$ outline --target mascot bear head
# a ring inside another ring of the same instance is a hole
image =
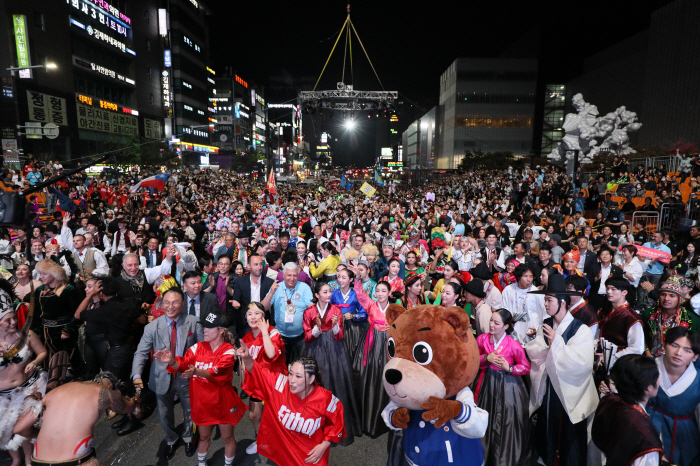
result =
[[[421,403],[428,401],[431,396],[444,399],[453,397],[470,384],[476,376],[479,366],[479,350],[470,328],[469,316],[463,309],[454,306],[446,308],[432,305],[423,305],[407,310],[398,305],[391,305],[386,312],[387,321],[390,327],[387,341],[388,362],[385,367],[383,381],[384,387],[392,401],[400,406],[413,410],[421,410]]]

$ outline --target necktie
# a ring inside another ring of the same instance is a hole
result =
[[[189,315],[196,316],[195,304],[195,300],[194,299],[190,299],[189,314]]]
[[[155,252],[151,252],[151,267],[155,267],[156,265],[156,261]]]
[[[175,355],[176,357],[177,347],[177,332],[176,323],[174,320],[171,324],[170,346],[170,350],[174,357]]]

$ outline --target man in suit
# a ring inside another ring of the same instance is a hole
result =
[[[143,388],[142,372],[151,352],[168,349],[176,356],[182,357],[191,346],[203,339],[203,331],[198,319],[183,312],[185,298],[183,292],[175,286],[166,291],[163,296],[163,307],[164,315],[149,323],[145,328],[134,357],[132,368],[132,378],[136,388]],[[185,379],[182,374],[168,374],[165,363],[154,360],[151,366],[148,385],[156,394],[159,419],[165,434],[167,444],[165,456],[168,461],[173,458],[179,438],[175,430],[174,413],[175,395],[179,397],[183,412],[184,422],[184,431],[181,437],[185,443],[185,453],[190,458],[196,450],[197,443],[193,436],[193,424],[190,417],[189,379]]]
[[[588,238],[584,236],[580,236],[577,240],[579,251],[580,256],[577,268],[591,283],[597,276],[600,268],[596,254],[591,251]]]
[[[247,322],[244,316],[250,302],[260,302],[268,308],[272,297],[270,290],[275,280],[262,274],[263,268],[263,258],[259,255],[255,254],[250,257],[250,274],[244,276],[239,278],[234,282],[233,307],[234,311],[233,316],[229,316],[229,326],[235,326],[235,332],[240,338],[247,332],[248,328]]]
[[[614,250],[608,247],[601,247],[598,252],[599,267],[599,271],[595,279],[591,280],[591,286],[589,294],[589,300],[591,305],[596,311],[602,307],[607,301],[606,287],[605,283],[608,278],[613,277],[622,277],[624,272],[622,268],[612,263],[614,255]]]
[[[153,237],[148,240],[147,245],[147,249],[144,251],[142,256],[145,260],[146,264],[146,268],[152,268],[161,265],[162,259],[162,254],[159,247],[159,241],[157,238]]]
[[[185,293],[185,307],[183,311],[190,315],[194,316],[199,319],[212,313],[223,315],[217,301],[216,294],[202,292],[203,285],[201,272],[197,270],[193,270],[185,273],[182,278],[182,282]]]

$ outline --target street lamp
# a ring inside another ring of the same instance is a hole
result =
[[[39,69],[43,68],[47,70],[50,69],[56,69],[58,68],[56,64],[54,63],[48,63],[44,65],[37,65],[18,67],[12,67],[6,68],[6,70],[11,71],[11,75],[15,77],[15,71],[19,71],[29,69]]]

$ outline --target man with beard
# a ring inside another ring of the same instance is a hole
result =
[[[174,248],[168,248],[165,258],[159,266],[140,270],[139,257],[135,254],[125,254],[122,260],[122,271],[118,279],[122,289],[120,294],[124,299],[135,299],[144,310],[149,309],[151,304],[155,301],[155,293],[151,285],[160,275],[169,275],[172,265]]]

